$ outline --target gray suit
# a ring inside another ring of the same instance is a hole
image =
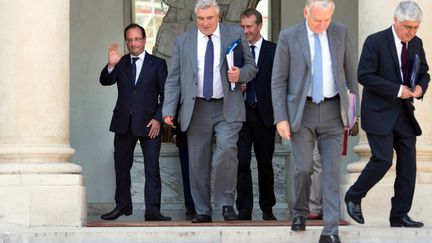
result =
[[[221,67],[220,71],[224,98],[219,101],[207,101],[197,98],[197,39],[198,29],[195,27],[176,38],[172,53],[171,67],[166,82],[165,89],[166,93],[162,112],[164,116],[175,116],[177,106],[180,105],[178,116],[181,130],[187,132],[188,138],[191,191],[198,215],[203,214],[211,215],[210,184],[212,153],[212,138],[216,135],[216,149],[213,156],[214,182],[214,198],[217,206],[232,206],[234,202],[234,195],[237,178],[237,168],[238,164],[236,143],[238,139],[238,133],[245,118],[244,100],[238,83],[235,91],[231,91],[227,76],[228,66],[227,68],[226,53],[227,47],[236,40],[241,39],[240,48],[243,54],[243,65],[240,69],[240,82],[246,83],[253,78],[257,70],[247,42],[242,31],[239,27],[219,23],[221,43],[221,57],[220,61]]]
[[[312,167],[312,158],[315,141],[317,141],[322,165],[323,191],[323,209],[325,226],[322,233],[324,235],[337,234],[339,217],[339,175],[343,137],[343,128],[347,126],[347,89],[358,95],[358,84],[356,76],[355,59],[346,26],[332,22],[327,30],[327,34],[333,73],[339,97],[316,104],[306,99],[312,83],[311,70],[311,60],[310,49],[307,34],[306,21],[291,27],[281,31],[275,56],[272,77],[272,99],[274,110],[275,124],[285,120],[289,121],[291,132],[291,140],[294,165],[294,178],[296,199],[293,208],[294,216],[306,216],[308,212],[308,201],[310,190]]]

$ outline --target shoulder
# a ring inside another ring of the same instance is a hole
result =
[[[275,50],[276,48],[276,44],[270,41],[264,40],[263,39],[262,47],[263,49],[270,50]]]
[[[305,23],[306,22],[301,22],[297,24],[284,29],[280,32],[280,36],[293,36],[297,35],[298,32],[304,31],[306,30]]]
[[[392,28],[388,28],[388,29],[383,30],[372,34],[367,37],[365,41],[366,42],[381,42],[386,39],[391,38],[393,41],[393,35],[391,29]]]
[[[166,65],[166,63],[165,59],[158,57],[154,55],[150,54],[146,52],[146,54],[145,58],[148,58],[148,60],[159,65]]]
[[[241,28],[241,27],[235,25],[223,23],[219,23],[220,31],[222,32],[226,32],[228,34],[242,34],[243,32]]]

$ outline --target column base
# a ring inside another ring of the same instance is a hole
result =
[[[0,190],[1,194],[0,207],[0,227],[31,227],[54,226],[58,227],[69,226],[81,227],[86,224],[87,211],[86,190],[83,177],[80,173],[80,167],[72,163],[40,163],[20,165],[18,164],[0,163]],[[54,169],[50,171],[46,169],[50,167]],[[28,169],[33,167],[33,172]]]
[[[365,221],[365,225],[382,226],[389,226],[389,217],[391,205],[391,199],[394,194],[394,187],[395,173],[391,171],[377,184],[369,191],[365,198],[363,198],[361,203],[363,214]],[[432,210],[430,210],[430,203],[432,199],[432,173],[417,173],[417,180],[412,207],[409,216],[414,220],[423,222],[426,225],[432,225]],[[347,213],[344,201],[345,193],[356,180],[360,174],[358,173],[348,174],[347,179],[348,185],[341,185],[341,218],[347,221],[351,224],[358,224],[351,219]]]

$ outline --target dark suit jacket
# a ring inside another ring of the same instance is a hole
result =
[[[118,92],[118,98],[113,113],[110,129],[110,131],[117,133],[127,133],[129,125],[129,119],[132,126],[132,133],[136,136],[148,136],[149,128],[146,127],[151,119],[157,119],[162,125],[162,106],[164,98],[164,86],[167,74],[167,66],[165,60],[146,53],[141,71],[137,83],[135,85],[131,76],[131,59],[129,54],[123,56],[110,75],[107,70],[107,65],[102,71],[100,77],[100,83],[103,85],[110,85],[117,84]]]
[[[368,133],[379,135],[384,135],[389,133],[394,126],[402,106],[406,106],[412,122],[415,131],[417,135],[421,135],[421,130],[414,116],[414,107],[411,100],[403,100],[397,97],[398,92],[402,81],[400,67],[394,39],[391,27],[383,31],[378,32],[369,36],[365,41],[360,59],[358,71],[358,80],[364,87],[362,99],[361,112],[362,128]],[[430,78],[428,72],[428,65],[426,61],[421,38],[415,37],[408,43],[409,61],[409,73],[411,73],[412,63],[416,54],[419,55],[421,63],[417,82],[422,88],[423,94],[426,92]]]
[[[272,101],[271,90],[271,80],[274,56],[276,48],[276,44],[265,40],[264,39],[261,48],[257,65],[258,69],[254,82],[255,82],[257,102],[257,107],[258,113],[263,123],[268,127],[272,127],[274,122]]]

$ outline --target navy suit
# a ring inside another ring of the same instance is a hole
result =
[[[348,191],[346,196],[350,201],[358,203],[377,182],[381,180],[392,165],[393,149],[395,149],[397,155],[396,168],[396,178],[394,186],[395,194],[392,200],[392,208],[390,214],[390,218],[404,217],[409,211],[412,204],[416,178],[416,136],[421,135],[421,129],[414,116],[414,107],[411,99],[401,99],[397,97],[402,81],[399,60],[391,27],[385,30],[371,35],[365,41],[358,68],[358,80],[364,86],[361,110],[362,127],[366,132],[372,155],[368,163],[357,180]],[[415,36],[408,44],[409,68],[408,72],[410,75],[415,54],[419,56],[421,64],[417,80],[417,84],[421,86],[424,95],[427,89],[429,80],[428,68],[421,39]]]
[[[132,209],[132,204],[130,188],[131,184],[130,172],[133,162],[133,154],[137,141],[139,140],[143,152],[145,171],[145,195],[146,213],[160,212],[161,192],[161,183],[159,167],[159,157],[161,144],[162,128],[157,138],[151,138],[148,136],[150,129],[146,126],[153,118],[162,124],[162,118],[161,111],[164,98],[164,85],[167,74],[167,66],[165,60],[146,53],[143,61],[142,68],[136,83],[132,77],[131,70],[132,61],[129,54],[125,55],[121,59],[116,65],[113,71],[109,73],[107,67],[102,70],[99,82],[103,85],[110,85],[117,84],[118,92],[118,98],[113,113],[110,130],[115,133],[114,144],[115,149],[114,154],[116,178],[116,186],[115,199],[117,207],[129,209]]]
[[[271,77],[274,55],[276,48],[276,44],[265,40],[263,40],[258,58],[258,71],[255,78],[249,84],[253,81],[256,92],[256,106],[250,106],[245,101],[246,111],[246,121],[244,122],[239,134],[238,147],[238,157],[239,163],[237,185],[237,194],[236,204],[239,214],[239,219],[250,219],[253,209],[253,192],[252,179],[250,167],[251,163],[251,150],[253,145],[257,161],[258,173],[259,195],[259,203],[260,207],[263,212],[271,212],[276,202],[274,191],[274,177],[272,161],[275,145],[275,129],[273,115],[273,110],[271,96]]]

